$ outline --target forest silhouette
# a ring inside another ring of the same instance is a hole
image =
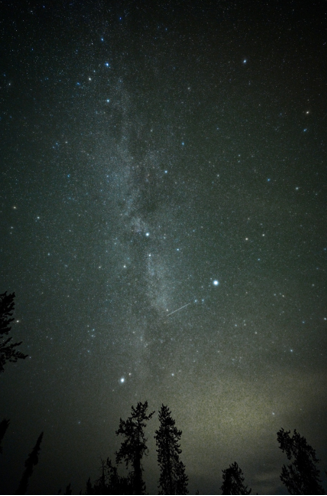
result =
[[[89,477],[84,487],[85,494],[93,495],[100,494],[146,494],[146,483],[144,479],[143,458],[149,454],[145,432],[147,424],[156,412],[148,412],[149,404],[145,401],[131,407],[131,413],[127,420],[120,419],[119,426],[116,435],[122,437],[121,447],[115,454],[115,465],[110,457],[101,462],[100,477],[92,482]],[[281,428],[277,433],[278,446],[286,456],[289,463],[281,468],[280,479],[290,494],[325,494],[321,481],[316,452],[296,430],[292,433]],[[160,475],[158,485],[158,494],[188,494],[188,477],[185,466],[180,457],[182,453],[181,444],[182,431],[177,428],[171,412],[167,405],[162,404],[158,413],[159,427],[155,432],[157,460]],[[12,343],[11,328],[10,324],[14,321],[13,315],[15,293],[9,294],[0,294],[0,372],[4,372],[5,365],[28,357],[17,349],[23,342]],[[251,494],[252,490],[245,485],[245,476],[235,460],[228,468],[222,470],[222,480],[221,490],[224,495]],[[43,433],[41,432],[32,451],[27,457],[22,475],[15,494],[26,494],[28,490],[28,483],[38,462]],[[3,419],[0,423],[0,454],[2,454],[1,443],[10,423],[9,419]],[[66,487],[64,494],[73,494],[70,482]],[[118,473],[121,465],[125,466],[124,475]]]

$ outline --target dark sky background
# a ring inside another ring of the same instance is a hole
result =
[[[317,451],[321,471],[327,466],[327,346],[326,269],[327,247],[326,211],[327,51],[326,2],[267,1],[162,1],[46,0],[39,2],[0,1],[0,215],[0,291],[16,292],[16,308],[12,334],[30,358],[7,366],[1,377],[0,416],[12,419],[4,441],[0,473],[3,492],[15,492],[27,457],[42,430],[44,434],[39,463],[30,482],[30,493],[56,493],[71,481],[74,492],[85,491],[85,481],[99,476],[100,459],[113,455],[122,441],[115,436],[120,417],[127,419],[132,405],[148,399],[150,409],[158,411],[162,402],[168,405],[182,433],[182,457],[190,481],[189,492],[220,493],[221,471],[236,460],[243,470],[247,484],[257,493],[285,493],[278,476],[286,459],[277,446],[276,433],[281,428],[298,430]],[[153,435],[158,426],[157,414],[147,426],[150,454],[144,464],[148,492],[156,492],[158,473]]]

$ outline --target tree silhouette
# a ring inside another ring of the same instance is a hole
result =
[[[68,495],[72,494],[72,490],[71,483],[69,483],[66,487],[65,492],[63,493],[64,495]],[[58,494],[62,494],[61,490],[62,489],[59,489]]]
[[[188,488],[187,490],[188,482],[188,477],[185,472],[185,466],[181,460],[180,460],[178,464],[176,464],[176,473],[175,494],[177,495],[181,495],[188,494]]]
[[[241,469],[236,462],[232,463],[227,469],[223,470],[223,483],[221,487],[223,495],[246,495],[251,494],[251,489],[248,489],[244,484],[244,477],[243,473]]]
[[[14,307],[14,301],[15,293],[7,295],[7,291],[6,293],[0,294],[0,373],[4,371],[4,366],[6,362],[17,362],[18,359],[24,359],[28,356],[15,349],[18,346],[23,342],[9,344],[13,337],[5,338],[11,330],[10,323],[15,319],[12,318]]]
[[[188,477],[185,473],[185,467],[179,456],[182,451],[179,442],[181,437],[182,431],[178,430],[175,425],[175,420],[171,417],[171,413],[168,407],[162,404],[159,416],[160,428],[154,432],[156,432],[155,436],[157,448],[157,456],[160,469],[160,475],[158,487],[165,494],[187,494]]]
[[[90,477],[89,477],[86,484],[86,493],[87,495],[91,495],[94,494],[92,485]]]
[[[121,434],[125,437],[125,441],[123,441],[120,450],[116,454],[116,463],[119,464],[123,460],[125,461],[126,469],[130,464],[133,470],[130,474],[130,478],[132,485],[134,494],[143,494],[145,491],[145,484],[142,477],[143,470],[141,461],[143,457],[147,452],[146,437],[145,439],[144,431],[147,421],[149,421],[155,412],[148,414],[147,415],[148,403],[146,400],[144,403],[138,402],[136,408],[132,407],[131,415],[126,421],[120,420],[119,428],[116,432],[117,435]]]
[[[319,460],[316,457],[315,451],[299,433],[295,429],[292,437],[289,431],[284,431],[284,429],[280,429],[277,434],[277,439],[280,445],[281,451],[286,453],[288,459],[293,461],[287,466],[283,465],[280,479],[286,487],[290,494],[325,494],[319,480],[320,471],[316,466]]]
[[[65,493],[63,494],[67,495],[71,495],[72,493],[71,483],[70,483],[66,486]]]
[[[27,490],[28,481],[31,476],[33,472],[33,468],[38,462],[38,457],[40,449],[40,445],[43,437],[43,431],[38,438],[36,444],[31,452],[28,457],[25,463],[25,468],[18,488],[16,494],[25,494]]]
[[[131,494],[133,490],[132,482],[129,476],[125,477],[118,476],[117,467],[114,466],[108,457],[105,463],[102,459],[102,466],[101,475],[98,480],[96,480],[93,486],[89,478],[86,485],[86,494],[92,495],[96,495],[125,494]]]
[[[9,419],[3,419],[0,423],[0,453],[2,453],[2,449],[1,444],[4,436],[9,425],[10,421]]]

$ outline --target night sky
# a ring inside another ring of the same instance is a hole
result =
[[[298,430],[317,451],[321,471],[327,467],[327,309],[326,305],[327,217],[326,133],[327,129],[327,8],[325,2],[267,1],[162,1],[46,0],[39,2],[0,1],[0,292],[16,292],[16,307],[12,335],[29,358],[7,366],[0,378],[1,396],[0,417],[12,420],[4,440],[0,474],[3,492],[15,492],[27,458],[41,431],[45,431],[39,461],[30,483],[30,493],[56,493],[71,481],[74,492],[85,491],[86,479],[100,476],[100,458],[113,457],[122,440],[115,435],[120,416],[126,420],[132,405],[148,399],[150,410],[158,411],[162,403],[168,405],[182,433],[182,458],[189,478],[189,492],[220,493],[223,470],[236,460],[254,493],[286,492],[279,479],[282,464],[287,461],[278,448],[276,432],[281,428]],[[159,475],[153,436],[158,424],[157,413],[147,426],[150,454],[144,464],[148,492],[155,492]]]

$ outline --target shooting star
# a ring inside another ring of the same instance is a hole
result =
[[[188,302],[190,303],[186,304],[183,306],[175,310],[167,315],[165,316],[168,317],[177,312],[190,305],[193,302]]]

